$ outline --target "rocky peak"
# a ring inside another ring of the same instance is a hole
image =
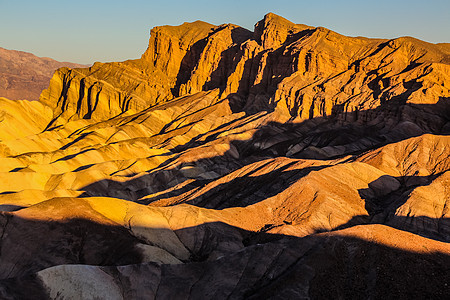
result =
[[[296,24],[282,17],[272,13],[269,13],[264,16],[264,18],[255,25],[254,35],[254,39],[259,43],[266,49],[279,47],[282,44],[290,37],[301,31],[313,28],[306,25]]]
[[[146,51],[142,56],[142,61],[151,67],[153,66],[161,70],[171,78],[173,78],[177,76],[180,69],[180,65],[184,56],[192,48],[201,40],[207,37],[207,36],[217,27],[208,23],[200,21],[196,21],[191,23],[184,23],[179,26],[159,26],[151,29],[148,49]]]

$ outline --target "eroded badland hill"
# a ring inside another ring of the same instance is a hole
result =
[[[58,69],[37,102],[0,100],[0,201],[1,206],[0,291],[1,298],[49,298],[160,299],[323,298],[441,298],[450,297],[450,49],[447,44],[431,44],[409,37],[386,40],[343,36],[325,28],[296,24],[270,13],[250,31],[229,23],[219,26],[198,22],[152,28],[148,49],[140,59],[114,63],[96,63],[91,68]]]

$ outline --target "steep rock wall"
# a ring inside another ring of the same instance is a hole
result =
[[[359,119],[369,123],[377,114],[363,112],[390,103],[397,109],[402,104],[434,104],[448,99],[450,84],[448,80],[450,55],[447,47],[428,43],[407,37],[390,40],[369,39],[358,37],[347,37],[321,27],[314,28],[304,25],[298,25],[273,14],[269,14],[256,24],[254,33],[232,24],[217,26],[198,21],[177,26],[163,26],[152,29],[148,48],[141,59],[119,63],[96,64],[88,69],[61,69],[55,73],[49,88],[41,96],[41,101],[55,109],[54,118],[104,120],[126,112],[132,113],[176,97],[219,88],[222,98],[229,98],[233,111],[259,112],[263,110],[276,111],[287,119],[300,120],[322,117],[337,116],[346,122],[348,113],[355,112],[352,120]]]

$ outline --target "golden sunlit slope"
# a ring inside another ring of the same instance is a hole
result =
[[[2,230],[0,253],[0,292],[3,298],[28,298],[18,287],[27,283],[37,298],[54,297],[128,299],[156,296],[160,298],[258,298],[264,296],[290,298],[371,297],[378,298],[392,295],[414,297],[450,295],[448,264],[450,257],[449,173],[450,169],[450,54],[445,45],[428,43],[408,37],[386,40],[343,36],[324,28],[296,24],[270,13],[250,31],[231,24],[216,26],[199,21],[178,26],[163,26],[152,29],[148,49],[140,59],[117,63],[95,64],[91,68],[58,69],[38,102],[0,100],[0,220]]]

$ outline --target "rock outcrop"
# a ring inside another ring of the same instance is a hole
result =
[[[0,100],[0,294],[2,298],[96,298],[119,299],[152,298],[397,298],[449,297],[450,187],[450,51],[446,44],[431,44],[408,37],[388,40],[343,36],[324,28],[296,24],[270,13],[250,31],[231,24],[216,26],[199,21],[178,26],[163,26],[152,29],[148,50],[139,59],[117,63],[95,64],[91,68],[58,69],[38,102]],[[27,286],[32,293],[25,294],[21,286]]]
[[[228,97],[233,100],[233,109],[253,112],[263,110],[275,110],[284,117],[300,121],[307,119],[337,115],[343,118],[352,117],[364,122],[374,121],[377,116],[369,112],[383,104],[389,104],[397,109],[404,103],[420,105],[437,103],[450,96],[448,83],[450,56],[449,48],[438,44],[431,44],[408,37],[386,40],[346,37],[325,28],[294,24],[274,14],[267,14],[264,19],[256,24],[254,33],[230,24],[215,26],[199,21],[178,26],[163,26],[152,29],[148,48],[141,59],[120,63],[96,64],[89,69],[61,70],[56,73],[49,88],[41,97],[41,101],[55,108],[55,118],[63,116],[67,119],[92,118],[98,120],[104,120],[127,111],[135,112],[156,104],[168,101],[176,97],[216,88],[220,89],[222,98]]]

